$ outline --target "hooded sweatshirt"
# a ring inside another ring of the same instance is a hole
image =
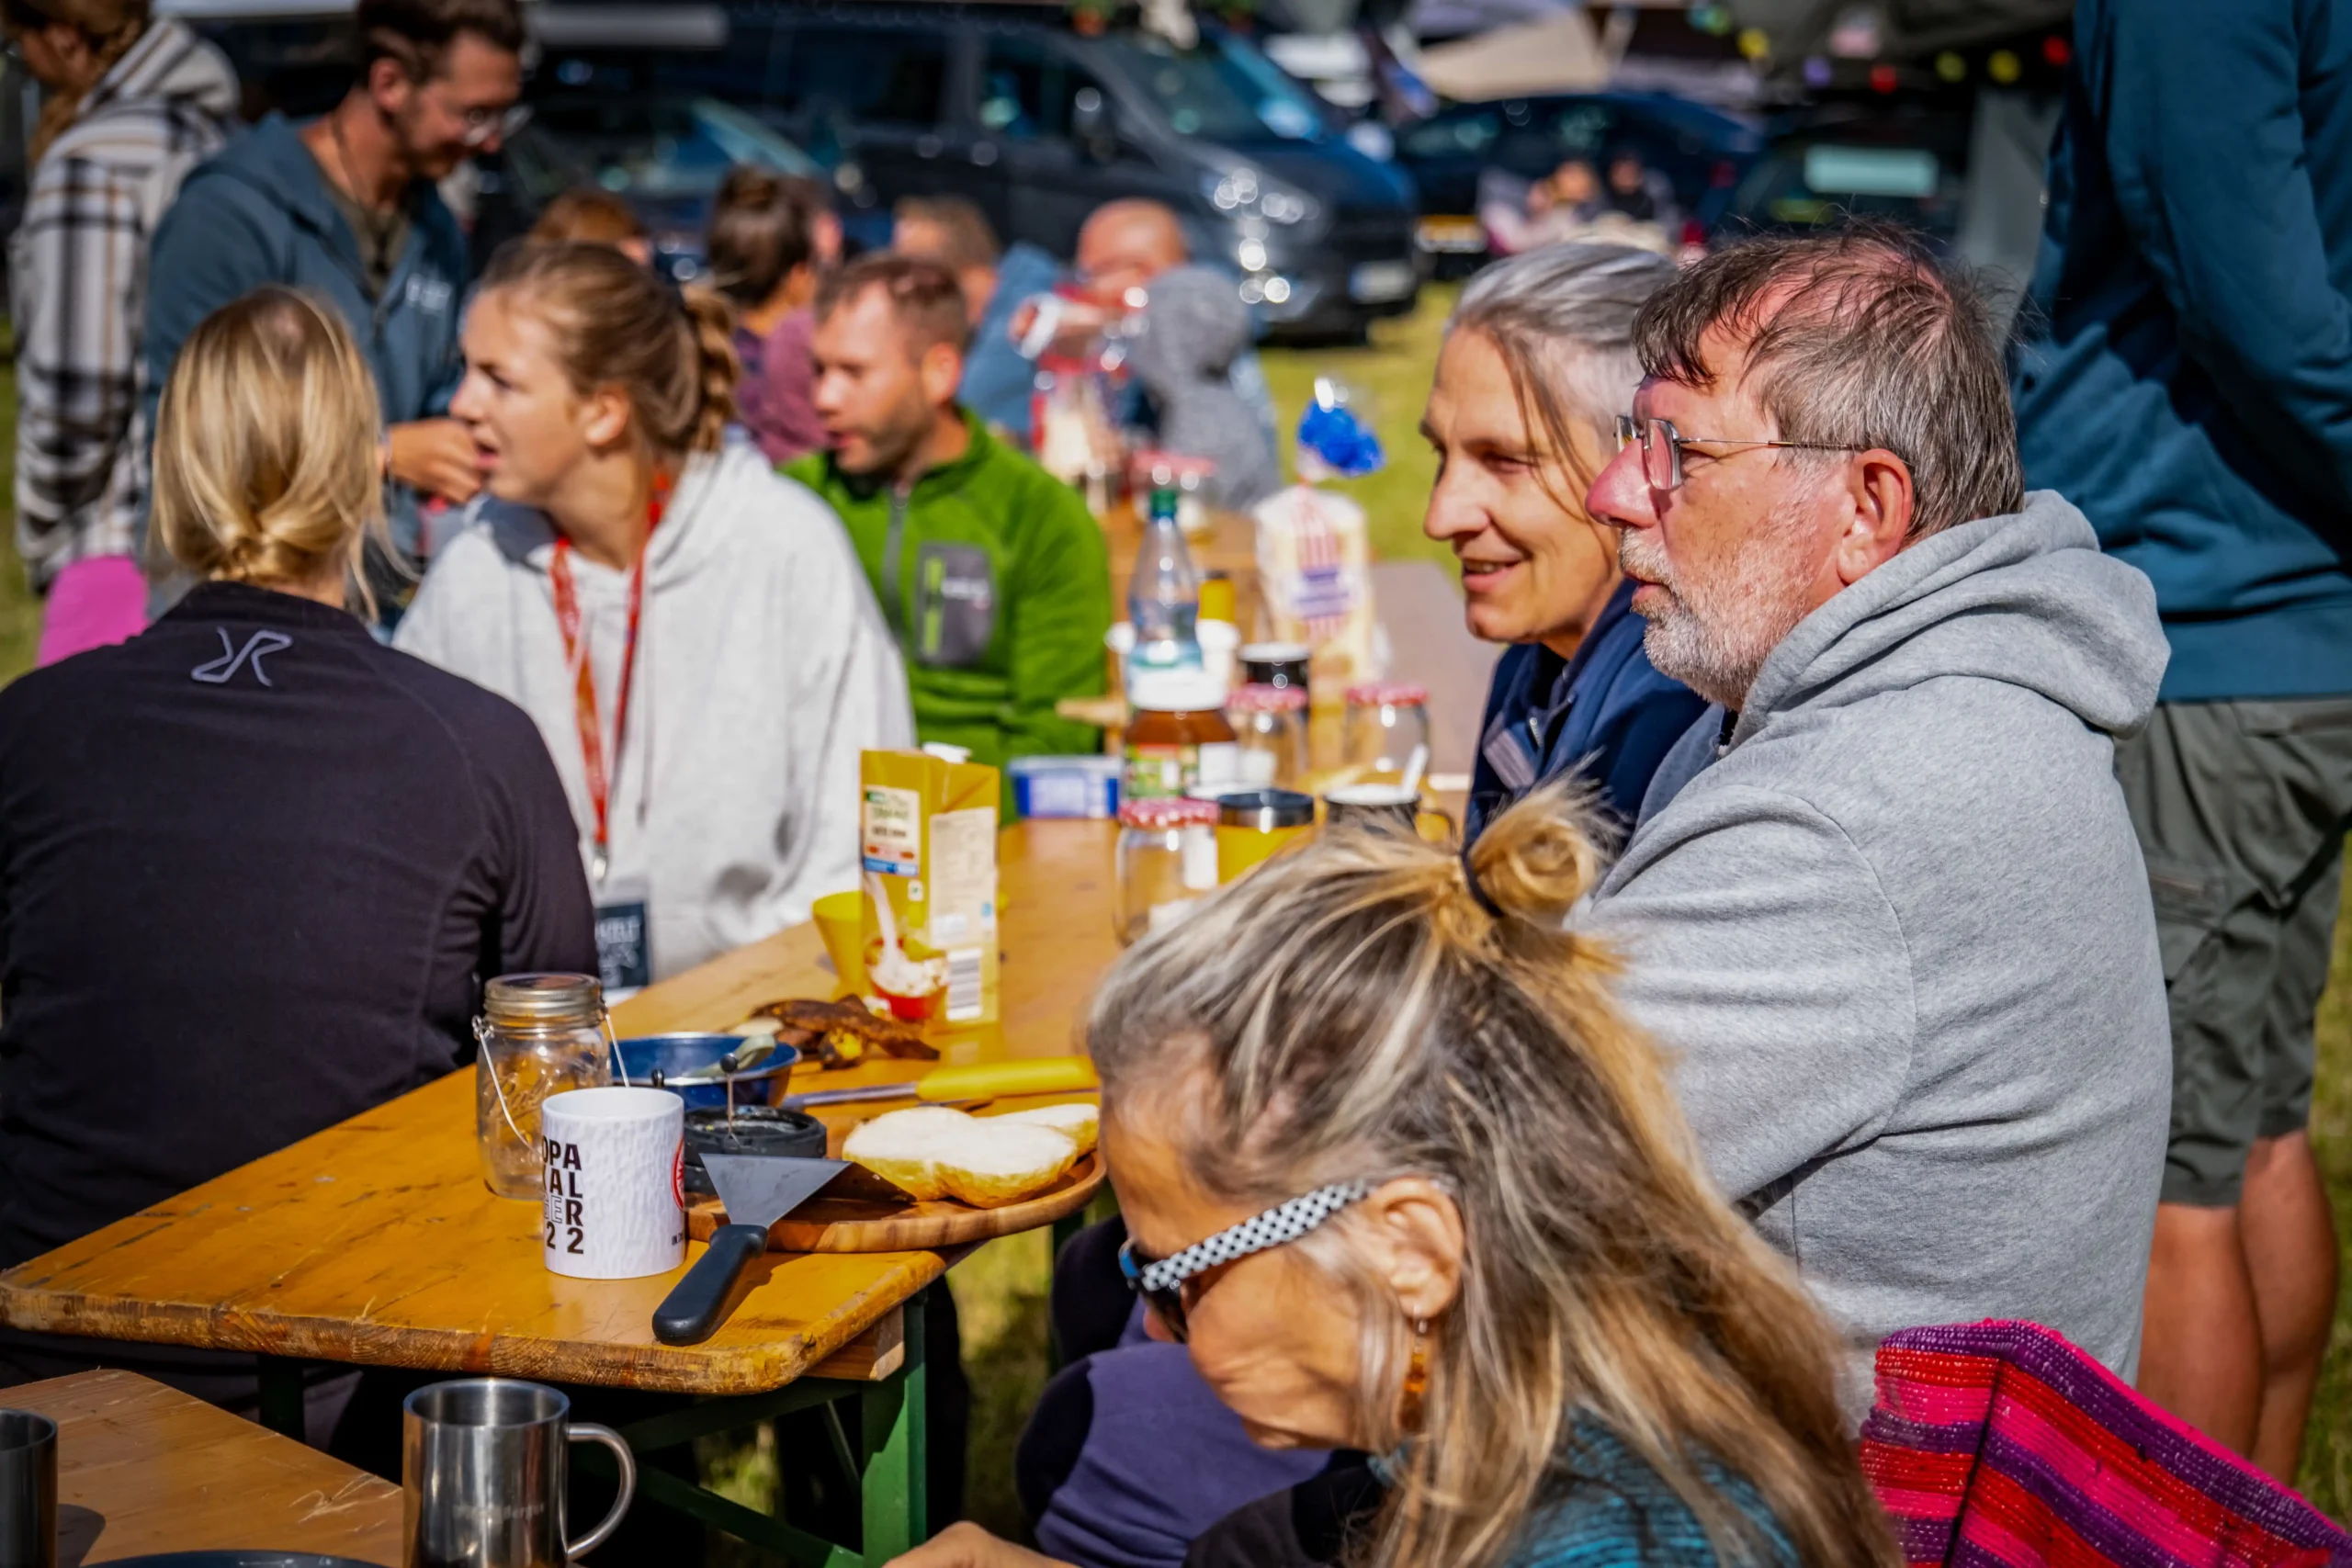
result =
[[[1714,755],[1677,787],[1670,757],[1624,854],[1573,922],[1614,945],[1626,962],[1620,999],[1665,1050],[1701,1153],[1720,1187],[1800,1269],[1860,1353],[1902,1327],[2002,1316],[2051,1325],[2128,1379],[2136,1362],[2143,1292],[2168,1124],[2171,1056],[2165,996],[2145,872],[2112,766],[2113,739],[2135,732],[2151,713],[2167,655],[2149,580],[2099,551],[2089,523],[2054,493],[2033,492],[2023,513],[1971,521],[1913,545],[1808,615],[1768,658],[1724,746],[1720,707],[1704,713],[1679,750]]]
[[[149,245],[186,175],[225,142],[237,107],[237,81],[223,54],[175,19],[154,21],[94,85],[34,169],[25,213],[10,242],[17,391],[16,492],[18,546],[33,581],[44,590],[59,571],[81,560],[135,555],[147,521],[146,433],[140,422],[141,340],[149,314]]]
[[[143,404],[150,432],[165,378],[181,344],[208,314],[266,283],[289,285],[333,303],[349,325],[373,373],[386,424],[413,422],[444,412],[462,369],[457,348],[460,310],[468,271],[465,235],[432,185],[421,181],[409,191],[409,236],[380,297],[370,289],[356,237],[328,192],[323,172],[292,123],[274,113],[190,174],[154,238]],[[400,489],[391,510],[395,538],[406,548],[416,545],[413,498]]]
[[[1243,512],[1282,487],[1277,459],[1257,411],[1233,388],[1231,367],[1250,349],[1252,321],[1229,277],[1204,266],[1184,265],[1164,271],[1150,283],[1139,333],[1129,344],[1127,365],[1157,407],[1157,446],[1168,453],[1213,460],[1216,470],[1203,487],[1211,504]]]
[[[596,893],[601,908],[642,897],[655,980],[806,919],[816,897],[857,886],[860,750],[913,744],[905,674],[837,518],[803,487],[774,472],[755,447],[736,444],[689,461],[646,548],[642,612],[625,731],[615,757],[613,731],[626,645],[629,576],[570,554],[611,781],[609,871]],[[588,861],[595,833],[572,671],[568,667],[549,575],[555,536],[544,513],[485,499],[473,503],[468,527],[441,548],[396,634],[395,645],[510,698],[533,716],[562,778]]]

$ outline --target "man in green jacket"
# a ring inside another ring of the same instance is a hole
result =
[[[839,513],[906,660],[919,739],[968,748],[974,760],[1001,768],[1017,756],[1096,751],[1098,731],[1055,716],[1060,699],[1102,694],[1111,605],[1105,538],[1078,493],[994,438],[956,401],[968,332],[967,309],[953,273],[933,262],[883,253],[863,258],[829,277],[816,300],[814,404],[828,431],[829,450],[796,460],[785,471],[817,491]]]

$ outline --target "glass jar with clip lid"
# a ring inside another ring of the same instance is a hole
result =
[[[472,1026],[480,1049],[477,1064],[477,1139],[483,1179],[492,1191],[503,1197],[536,1200],[543,1198],[544,1157],[540,1135],[540,1105],[551,1094],[611,1084],[616,1051],[599,981],[590,975],[533,972],[500,976],[486,985],[481,1012]]]

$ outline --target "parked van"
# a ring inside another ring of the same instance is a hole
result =
[[[1357,333],[1373,318],[1409,310],[1420,284],[1410,178],[1349,144],[1332,110],[1238,35],[1204,22],[1198,43],[1186,50],[1128,28],[1086,37],[1070,30],[1060,7],[994,3],[895,6],[848,0],[838,4],[733,5],[727,85],[695,84],[759,111],[820,162],[848,164],[882,206],[911,194],[957,194],[977,201],[1006,241],[1025,240],[1067,258],[1086,216],[1103,202],[1130,196],[1161,200],[1179,212],[1197,259],[1234,268],[1242,292],[1272,327],[1296,333]]]

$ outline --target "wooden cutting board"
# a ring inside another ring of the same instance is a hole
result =
[[[769,1250],[778,1252],[893,1252],[930,1250],[988,1240],[1046,1225],[1084,1208],[1107,1175],[1099,1150],[1087,1153],[1055,1185],[1026,1200],[993,1209],[977,1209],[952,1200],[916,1201],[857,1168],[843,1172],[825,1193],[809,1201],[770,1229]],[[727,1220],[723,1207],[715,1197],[691,1198],[688,1210],[689,1235],[703,1243]]]

